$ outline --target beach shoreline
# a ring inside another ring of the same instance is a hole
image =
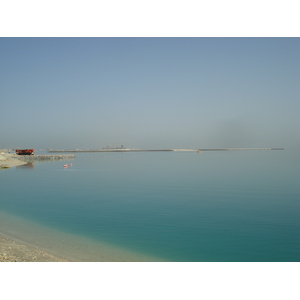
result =
[[[21,243],[7,237],[0,232],[0,262],[67,262],[68,260],[58,256],[53,255],[49,253],[43,251],[33,246]]]
[[[14,154],[12,154],[4,152],[0,152],[0,169],[4,169],[13,167],[27,164],[27,162],[22,161],[16,158]]]
[[[11,238],[0,232],[0,262],[66,262],[67,260],[61,257],[56,256],[43,251],[37,248],[32,245],[25,244],[17,241]],[[8,153],[4,152],[0,152],[0,169],[5,169],[20,166],[28,163],[15,158],[15,154]]]
[[[51,241],[59,247],[57,249],[41,245],[36,245],[40,242],[32,242],[17,238],[2,232],[0,232],[0,262],[153,262],[166,261],[161,259],[125,250],[117,249],[107,245],[95,246],[95,243],[89,241],[85,241],[81,245],[68,240],[65,246],[59,237],[57,241],[53,240]]]
[[[129,261],[133,262],[140,261],[161,261],[160,258],[150,256],[138,253],[112,245],[95,241],[72,234],[60,232],[28,220],[0,211],[0,262],[68,262],[66,261],[79,262],[83,261],[90,262],[124,262]],[[0,152],[0,169],[4,169],[28,164],[28,161],[21,160],[17,159],[17,155],[5,152]],[[63,158],[71,156],[68,155],[62,155]],[[41,156],[41,160],[44,160],[44,156]],[[53,159],[61,159],[61,157]],[[40,160],[38,156],[35,157]]]
[[[167,261],[161,258],[137,252],[114,245],[99,241],[95,241],[90,238],[54,229],[8,213],[0,211],[0,262],[57,262],[148,262]]]

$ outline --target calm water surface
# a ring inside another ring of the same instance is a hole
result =
[[[20,167],[0,171],[1,192],[0,211],[4,214],[21,217],[43,227],[60,232],[67,236],[76,236],[88,239],[96,243],[103,242],[115,248],[151,256],[164,261],[300,261],[300,214],[299,163],[286,151],[244,151],[204,152],[200,154],[193,152],[100,153],[78,153],[73,161],[37,162],[32,168]],[[65,163],[72,163],[73,167],[63,168]],[[23,232],[23,237],[30,236],[30,232]]]

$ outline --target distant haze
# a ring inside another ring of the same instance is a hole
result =
[[[299,147],[300,51],[300,38],[0,38],[0,80],[0,148],[68,149],[72,148],[91,149],[113,146],[147,149],[176,148],[269,147]]]

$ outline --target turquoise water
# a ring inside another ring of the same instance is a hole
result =
[[[300,261],[300,212],[299,163],[286,151],[237,151],[215,152],[152,152],[130,153],[78,153],[73,161],[36,162],[32,168],[20,167],[0,171],[1,190],[0,211],[6,214],[21,217],[42,226],[69,235],[87,238],[96,243],[101,241],[115,248],[151,256],[164,261]],[[65,163],[74,164],[66,169],[62,168]]]

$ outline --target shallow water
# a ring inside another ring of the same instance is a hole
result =
[[[18,230],[12,228],[14,223],[22,224],[22,220],[32,222],[28,230],[24,224],[21,238],[30,242],[49,247],[47,232],[51,232],[51,248],[59,250],[59,233],[72,242],[72,256],[78,260],[89,260],[96,261],[98,253],[100,258],[102,249],[108,255],[115,251],[113,260],[122,253],[132,253],[131,261],[143,254],[143,260],[190,261],[300,261],[300,244],[299,239],[300,227],[299,214],[300,210],[299,163],[286,151],[237,151],[215,152],[152,152],[130,153],[78,153],[73,161],[37,162],[31,168],[21,167],[0,171],[1,192],[0,209],[2,216],[1,225],[8,233],[17,235]],[[42,233],[32,235],[34,227],[42,229]],[[21,217],[18,222],[8,222],[14,218],[9,216]],[[74,165],[63,169],[65,163]],[[40,242],[43,235],[45,242]]]

